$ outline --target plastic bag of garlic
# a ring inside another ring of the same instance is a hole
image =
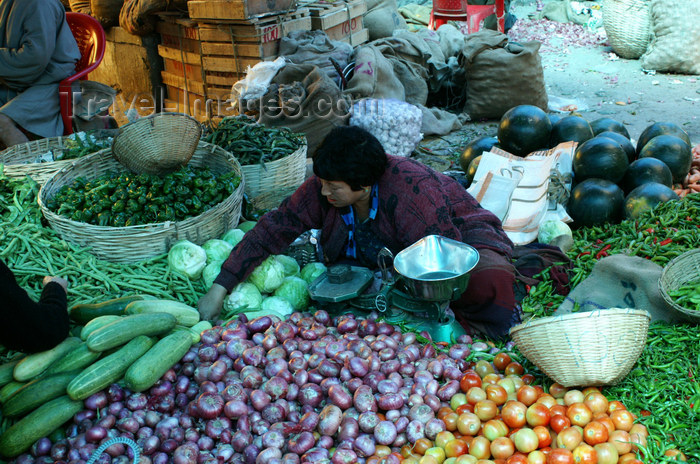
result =
[[[402,101],[391,99],[363,99],[353,105],[349,125],[360,127],[368,131],[378,139],[386,152],[391,155],[406,157],[411,154],[423,137],[421,132],[422,120],[422,112],[418,107]]]

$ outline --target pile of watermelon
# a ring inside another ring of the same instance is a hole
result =
[[[688,175],[693,158],[690,138],[687,132],[677,124],[669,122],[655,122],[643,130],[636,144],[631,139],[625,124],[610,118],[601,118],[590,122],[581,116],[573,115],[564,116],[550,115],[533,105],[519,105],[506,112],[500,120],[497,137],[480,137],[469,142],[460,158],[460,164],[469,179],[473,178],[482,153],[497,147],[517,156],[525,156],[535,151],[551,148],[563,142],[578,142],[573,159],[573,184],[567,209],[576,227],[588,227],[610,222],[614,224],[626,218],[635,218],[662,202],[678,198],[672,187],[683,183]]]

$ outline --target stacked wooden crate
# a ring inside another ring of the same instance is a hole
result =
[[[262,61],[274,60],[278,55],[280,39],[293,30],[311,30],[311,17],[308,9],[295,9],[291,0],[195,0],[188,2],[189,18],[176,18],[162,15],[156,30],[162,35],[159,51],[164,63],[163,82],[169,94],[164,104],[166,110],[188,113],[199,120],[230,115],[238,112],[231,106],[230,95],[232,85],[245,77],[247,69]]]
[[[333,0],[329,1],[307,0],[300,0],[298,3],[299,7],[309,9],[311,16],[312,30],[324,30],[331,40],[342,41],[348,43],[354,47],[368,41],[369,36],[368,31],[363,24],[363,16],[367,9],[366,0],[354,0],[344,1]]]

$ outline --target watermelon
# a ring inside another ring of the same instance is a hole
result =
[[[491,150],[492,147],[498,143],[498,139],[495,137],[484,136],[471,140],[466,146],[459,159],[460,166],[465,173],[468,171],[469,165],[474,158],[483,154],[483,152],[487,152]]]
[[[630,139],[621,134],[617,132],[611,131],[605,131],[595,136],[598,137],[606,137],[614,140],[619,143],[627,155],[628,159],[630,163],[637,158],[635,147],[632,143]]]
[[[560,143],[571,141],[581,143],[594,137],[594,135],[589,123],[583,118],[579,116],[571,115],[562,118],[552,126],[550,138],[550,147],[554,147]]]
[[[623,207],[625,198],[622,189],[617,185],[609,180],[596,178],[589,178],[578,184],[573,188],[567,205],[567,210],[574,222],[574,227],[588,227],[610,222],[615,224],[621,220],[623,213]]]
[[[590,122],[591,127],[595,136],[603,132],[610,131],[619,133],[619,134],[623,135],[628,139],[630,139],[630,135],[624,124],[616,120],[609,118],[603,117]]]
[[[645,128],[638,139],[636,148],[638,155],[648,142],[655,137],[661,135],[672,135],[680,138],[689,145],[691,145],[690,138],[686,131],[676,124],[668,122],[655,122],[655,123]]]
[[[626,154],[620,144],[610,138],[604,137],[594,137],[579,145],[575,151],[572,164],[575,178],[578,183],[589,178],[605,179],[617,184],[622,179],[629,164]]]
[[[679,196],[668,186],[655,182],[648,182],[637,187],[629,193],[625,199],[624,210],[624,216],[628,219],[637,219],[646,212],[651,210],[660,203],[672,200],[678,200]]]
[[[629,166],[621,183],[624,191],[628,194],[633,190],[643,184],[651,182],[659,183],[668,187],[672,187],[672,175],[668,166],[660,160],[651,157],[647,157],[633,161]]]
[[[672,135],[660,135],[651,139],[642,149],[639,154],[639,158],[653,157],[662,161],[668,166],[672,174],[673,182],[678,183],[682,182],[689,172],[692,162],[692,153],[690,145],[680,138]]]
[[[465,172],[467,181],[467,185],[471,184],[478,168],[478,166],[482,158],[482,154],[474,158],[470,163],[466,171]]]
[[[533,105],[519,105],[508,110],[501,118],[498,129],[498,138],[500,146],[505,150],[514,155],[519,156],[525,156],[534,151],[548,147],[552,125],[546,113],[538,107]]]

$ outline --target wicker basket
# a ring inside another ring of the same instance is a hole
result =
[[[46,202],[63,186],[70,183],[79,176],[93,179],[109,171],[125,171],[124,167],[115,160],[109,148],[75,161],[72,165],[60,171],[40,189],[38,201],[43,213],[51,226],[65,240],[90,249],[94,255],[105,260],[115,262],[133,263],[166,253],[175,242],[185,239],[201,245],[208,239],[219,238],[228,230],[236,226],[240,218],[244,186],[243,177],[239,187],[221,203],[199,215],[179,222],[168,222],[122,227],[100,226],[74,221],[50,211],[46,206]],[[200,142],[189,164],[195,167],[209,167],[214,173],[221,174],[233,171],[242,176],[240,165],[233,155],[218,146],[204,142]]]
[[[566,387],[580,387],[615,384],[624,378],[634,365],[645,346],[651,315],[645,310],[612,308],[610,309],[540,318],[517,325],[510,330],[510,334],[519,350],[543,372],[553,380]]]
[[[695,311],[679,305],[669,296],[669,292],[676,290],[680,287],[687,283],[700,281],[700,248],[696,248],[680,255],[670,261],[664,268],[659,280],[659,288],[662,295],[667,304],[677,311],[687,320],[694,322],[700,322],[700,311]]]
[[[605,0],[602,8],[604,28],[612,48],[620,57],[628,59],[637,59],[645,52],[650,42],[652,32],[651,25],[650,0]]]
[[[192,157],[198,144],[201,134],[201,127],[197,120],[185,114],[179,113],[158,113],[153,115],[122,126],[118,134],[114,139],[112,145],[113,156],[122,164],[134,172],[163,175],[172,172],[186,165]]]
[[[260,165],[243,165],[242,169],[246,184],[245,192],[250,202],[258,209],[270,209],[279,206],[282,200],[291,194],[303,183],[306,173],[306,161],[307,145],[305,141],[302,146],[293,153],[283,158]]]
[[[67,160],[48,162],[40,162],[39,158],[48,152],[52,152],[54,157],[60,155],[66,147],[66,141],[71,139],[67,137],[61,136],[40,139],[26,143],[12,146],[0,152],[0,164],[4,164],[4,172],[8,177],[17,178],[31,177],[34,181],[41,185],[45,184],[54,174],[63,168],[71,164],[74,160]]]

